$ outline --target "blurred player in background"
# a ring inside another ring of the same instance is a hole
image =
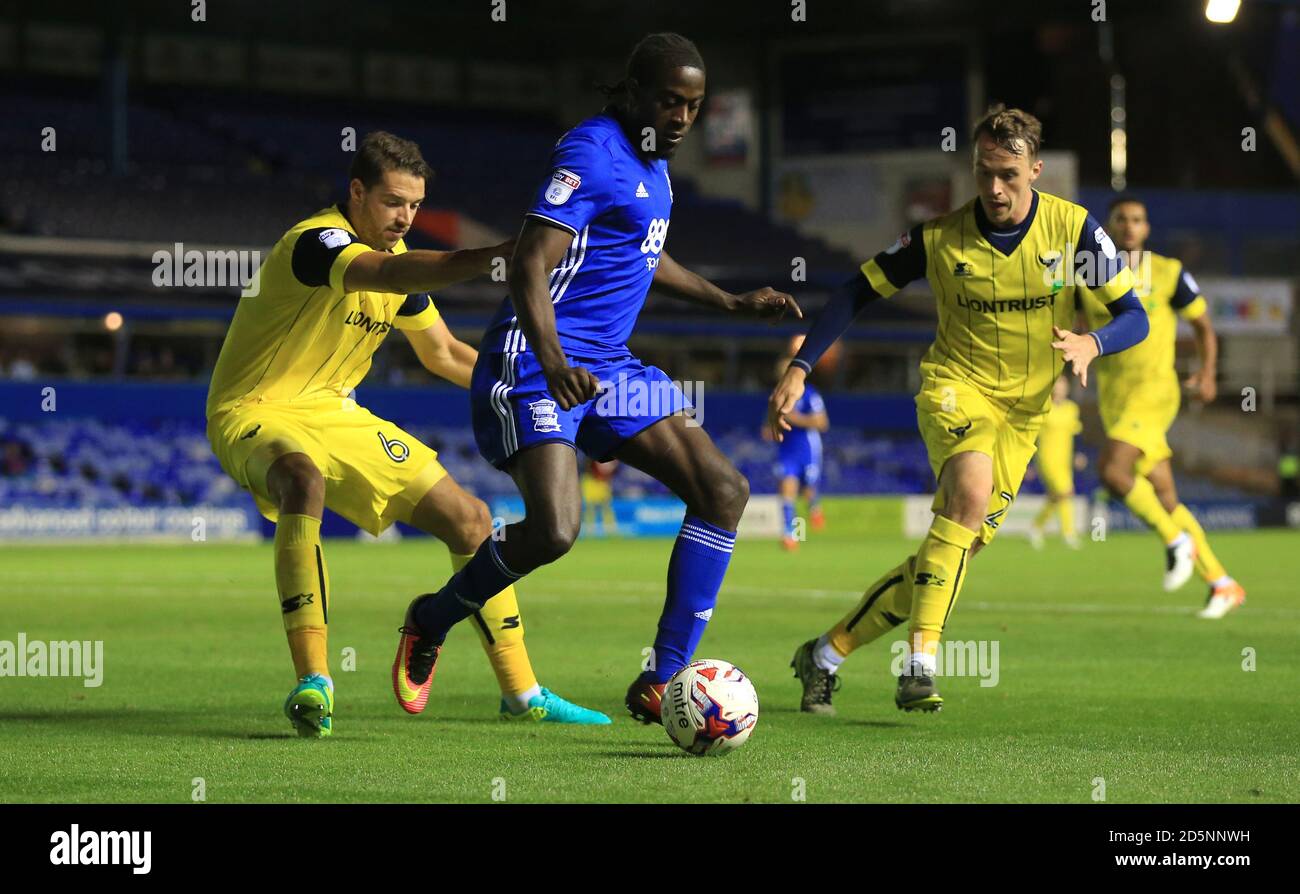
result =
[[[796,500],[802,494],[807,504],[808,522],[814,530],[824,530],[825,522],[820,505],[819,483],[821,478],[822,456],[821,433],[829,429],[829,421],[823,398],[814,386],[806,384],[804,393],[786,418],[793,430],[778,444],[779,493],[782,501],[783,527],[782,547],[788,551],[796,551],[804,533],[796,523]],[[782,374],[803,344],[804,335],[792,337],[787,353],[778,362],[778,377]],[[772,440],[771,428],[764,424],[763,435],[765,440]]]
[[[828,301],[769,401],[769,420],[778,440],[791,428],[784,419],[801,397],[806,377],[823,350],[843,334],[865,305],[890,296],[914,280],[927,279],[938,303],[936,338],[921,362],[921,389],[916,398],[918,423],[938,485],[932,526],[917,550],[871,585],[855,608],[826,633],[799,646],[792,663],[803,686],[802,710],[829,714],[837,669],[849,653],[910,619],[909,654],[898,682],[895,704],[903,710],[938,710],[943,704],[934,682],[940,638],[964,582],[969,561],[993,536],[1017,494],[1064,359],[1086,386],[1088,365],[1097,356],[1125,350],[1147,336],[1147,322],[1129,272],[1100,225],[1080,206],[1032,188],[1041,171],[1041,123],[1027,112],[995,106],[973,129],[974,170],[979,196],[947,214],[917,226],[872,259]],[[1102,304],[1110,321],[1091,333],[1073,334],[1076,295]],[[1073,276],[1064,277],[1066,252],[1074,252]]]
[[[1216,557],[1199,522],[1179,500],[1172,475],[1167,434],[1179,411],[1180,389],[1174,365],[1178,316],[1189,321],[1194,330],[1200,366],[1183,384],[1194,399],[1209,403],[1216,395],[1217,340],[1205,300],[1195,280],[1178,260],[1143,250],[1150,231],[1145,204],[1131,196],[1119,196],[1110,205],[1107,229],[1135,272],[1138,292],[1150,320],[1150,335],[1144,343],[1121,355],[1099,359],[1096,370],[1100,411],[1108,438],[1099,461],[1101,481],[1140,519],[1160,536],[1166,551],[1165,591],[1173,591],[1184,585],[1195,569],[1210,587],[1200,618],[1219,619],[1245,602],[1245,592]],[[1085,308],[1090,325],[1098,324],[1097,308]]]
[[[513,477],[526,505],[525,520],[507,527],[503,540],[486,539],[472,560],[438,592],[417,598],[408,610],[394,669],[412,686],[427,689],[446,632],[510,583],[569,552],[581,525],[581,496],[574,446],[598,459],[616,458],[663,483],[686,504],[686,515],[669,560],[667,590],[650,665],[629,687],[624,701],[635,719],[659,723],[664,682],[689,661],[711,617],[734,547],[736,529],[748,498],[749,484],[698,423],[684,415],[687,399],[666,374],[634,357],[625,345],[652,284],[672,297],[718,309],[780,319],[787,311],[801,315],[792,297],[769,288],[733,295],[678,264],[664,249],[673,203],[667,163],[691,128],[706,95],[704,63],[692,41],[675,34],[651,34],[639,42],[628,60],[624,81],[609,90],[611,102],[602,113],[579,124],[562,137],[553,151],[550,172],[526,214],[509,273],[510,293],[485,334],[471,389],[475,435],[482,454]]]
[[[1070,548],[1078,549],[1081,545],[1076,532],[1073,501],[1074,493],[1074,438],[1082,429],[1078,404],[1069,398],[1069,380],[1063,376],[1053,386],[1051,405],[1040,430],[1037,447],[1036,463],[1046,494],[1044,505],[1031,524],[1029,536],[1034,549],[1042,549],[1044,542],[1044,528],[1054,511],[1058,516],[1062,538]]]
[[[380,131],[363,138],[353,163],[347,202],[323,209],[292,227],[273,249],[259,273],[260,292],[240,299],[212,376],[206,408],[209,440],[224,470],[253,495],[260,511],[276,524],[274,566],[282,616],[299,683],[285,701],[284,712],[302,737],[331,735],[334,694],[326,656],[330,589],[319,529],[326,506],[376,536],[397,520],[442,539],[451,551],[453,567],[462,566],[491,529],[488,508],[447,476],[434,451],[395,425],[368,412],[349,396],[368,371],[373,355],[391,327],[402,330],[427,370],[467,388],[477,353],[452,335],[426,292],[487,273],[494,258],[509,254],[510,245],[455,252],[407,251],[402,238],[412,223],[432,173],[415,144]],[[502,688],[502,716],[566,722],[609,722],[605,716],[570,704],[539,686],[528,659],[514,590],[507,586],[498,600],[475,616],[479,633]]]
[[[616,460],[604,462],[589,459],[581,480],[581,484],[585,523],[593,527],[603,536],[616,536],[618,532],[616,516],[613,507],[613,497],[612,480],[619,464]]]

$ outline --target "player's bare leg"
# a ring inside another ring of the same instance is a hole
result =
[[[289,645],[299,683],[286,699],[284,711],[301,737],[323,737],[332,734],[333,685],[327,663],[328,578],[319,536],[325,491],[323,476],[310,457],[300,451],[279,454],[269,453],[265,457],[271,461],[265,472],[266,492],[278,509],[274,549],[277,590]]]
[[[1158,495],[1152,481],[1136,472],[1137,466],[1143,455],[1142,451],[1134,445],[1112,438],[1106,442],[1099,460],[1099,474],[1105,486],[1129,508],[1131,512],[1159,535],[1165,546],[1167,564],[1162,585],[1166,591],[1177,590],[1189,579],[1195,568],[1196,543],[1171,516]]]
[[[661,419],[620,445],[616,457],[660,481],[686,504],[686,515],[669,563],[668,590],[653,651],[657,663],[630,684],[625,701],[631,715],[642,722],[658,722],[664,682],[675,669],[689,662],[709,619],[729,560],[735,532],[749,496],[749,483],[698,425],[690,424],[684,415],[674,415]]]
[[[1147,474],[1163,506],[1180,528],[1190,536],[1195,545],[1194,568],[1208,584],[1209,591],[1205,604],[1197,616],[1206,619],[1219,619],[1244,604],[1246,595],[1244,588],[1229,575],[1210,547],[1206,534],[1190,510],[1180,502],[1175,486],[1170,460],[1164,460],[1153,467]]]

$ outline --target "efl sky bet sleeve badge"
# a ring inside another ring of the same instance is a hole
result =
[[[318,235],[320,241],[327,248],[335,248],[347,245],[352,241],[352,237],[347,231],[337,228],[332,228],[321,231]]]
[[[574,173],[565,169],[557,169],[552,175],[552,181],[545,194],[546,201],[554,205],[563,205],[577,188],[581,186],[581,179]]]

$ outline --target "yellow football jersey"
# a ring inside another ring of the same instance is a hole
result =
[[[864,263],[861,271],[877,294],[887,298],[911,281],[926,277],[937,300],[938,320],[935,340],[921,362],[921,372],[932,377],[954,377],[967,381],[1004,410],[1032,414],[1045,411],[1053,383],[1063,369],[1062,355],[1051,347],[1053,325],[1071,330],[1076,314],[1076,298],[1103,309],[1133,288],[1132,276],[1099,224],[1079,205],[1035,189],[1029,215],[1017,226],[998,231],[986,219],[978,198],[949,213],[914,228],[890,248]],[[1101,262],[1081,261],[1087,255]]]
[[[1135,273],[1135,289],[1147,312],[1150,332],[1144,341],[1124,352],[1100,357],[1093,363],[1103,403],[1116,392],[1128,392],[1138,388],[1161,385],[1167,389],[1172,382],[1176,390],[1175,355],[1177,315],[1192,320],[1206,313],[1207,303],[1199,292],[1199,286],[1178,260],[1144,251]],[[1105,309],[1089,305],[1084,308],[1090,326],[1104,324]]]
[[[429,296],[369,291],[344,292],[344,272],[355,257],[373,249],[360,241],[340,206],[325,208],[294,226],[277,242],[239,302],[212,375],[206,409],[208,416],[243,403],[273,401],[303,401],[349,394],[369,370],[373,355],[390,328],[425,329],[439,317]],[[401,240],[391,249],[396,254],[407,251]]]
[[[1067,399],[1057,403],[1050,403],[1048,412],[1043,421],[1039,436],[1039,450],[1041,454],[1063,455],[1068,453],[1072,460],[1074,436],[1082,431],[1079,406],[1073,400]]]

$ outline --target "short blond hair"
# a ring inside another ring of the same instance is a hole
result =
[[[972,143],[978,145],[980,137],[986,135],[1000,147],[1015,155],[1026,155],[1031,160],[1037,157],[1042,141],[1042,124],[1035,116],[1021,109],[1008,108],[1000,103],[989,108],[985,115],[973,126]]]

